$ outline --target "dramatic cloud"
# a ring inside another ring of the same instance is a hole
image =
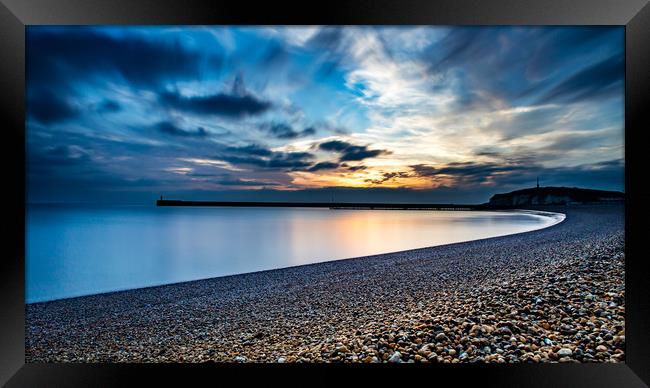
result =
[[[236,147],[230,146],[232,147],[227,147],[225,151],[236,154],[242,154],[258,156],[270,156],[274,153],[268,149],[254,144],[249,145]]]
[[[600,27],[524,27],[490,27],[465,27],[450,29],[447,35],[432,46],[426,51],[425,58],[429,63],[428,69],[435,77],[434,91],[448,88],[454,91],[456,104],[461,109],[476,107],[493,107],[494,98],[517,103],[532,95],[542,92],[546,86],[556,84],[558,97],[565,96],[565,88],[557,84],[564,81],[563,76],[569,71],[579,70],[587,72],[565,86],[570,87],[599,89],[607,86],[623,76],[623,70],[619,67],[622,60],[623,36],[620,30]],[[612,56],[594,69],[588,69],[600,53],[608,53]],[[598,97],[573,91],[573,97],[586,99]],[[545,103],[554,102],[552,92],[543,99]],[[589,59],[581,64],[576,54]],[[564,102],[560,98],[555,102]],[[601,75],[605,79],[597,79]]]
[[[431,171],[428,176],[449,176],[460,182],[467,184],[483,183],[488,181],[495,176],[507,174],[508,175],[518,172],[524,172],[530,169],[529,166],[514,164],[463,162],[452,162],[441,168],[438,168],[435,172]],[[422,168],[418,169],[421,173]]]
[[[165,105],[175,109],[189,113],[212,116],[213,115],[234,118],[239,118],[252,115],[262,114],[271,108],[272,104],[257,98],[251,95],[246,95],[219,93],[213,95],[189,97],[170,92],[160,94],[160,102]]]
[[[613,96],[620,95],[623,85],[625,68],[623,55],[619,53],[608,58],[594,65],[588,67],[575,74],[554,87],[541,99],[540,103],[559,102],[572,102],[581,101],[588,98],[594,98],[604,96]]]
[[[407,178],[413,176],[407,172],[386,172],[382,174],[380,178],[376,179],[366,179],[366,182],[378,185],[396,178]]]
[[[347,166],[347,165],[343,167],[345,167],[350,171],[354,172],[359,171],[361,171],[367,169],[368,167],[363,165],[355,166]]]
[[[624,27],[609,26],[578,27],[510,26],[196,26],[28,26],[26,32],[26,134],[28,196],[30,201],[147,201],[162,194],[189,198],[227,198],[316,200],[333,189],[357,199],[401,201],[482,202],[495,192],[530,187],[539,175],[542,184],[624,190]]]
[[[282,153],[274,154],[269,161],[268,167],[281,167],[300,168],[308,166],[311,163],[306,160],[312,159],[314,157],[310,153],[298,152],[294,152],[290,153]]]
[[[184,137],[198,137],[200,138],[205,137],[208,135],[204,128],[199,127],[195,131],[182,129],[177,126],[173,123],[169,122],[161,122],[155,126],[156,130],[168,135]]]
[[[435,167],[427,165],[421,164],[417,164],[419,165],[414,165],[410,166],[415,175],[422,177],[427,177],[434,176],[439,173],[438,172],[438,171]]]
[[[275,169],[296,169],[310,167],[312,164],[311,160],[315,157],[313,154],[305,152],[276,152],[268,150],[264,151],[263,149],[256,146],[248,146],[244,147],[227,148],[233,154],[225,155],[218,155],[214,159],[222,160],[237,165],[244,165]]]
[[[132,85],[139,87],[156,88],[166,81],[174,79],[190,79],[197,76],[202,66],[220,67],[222,58],[215,52],[207,56],[184,47],[178,39],[149,40],[135,34],[110,35],[91,27],[60,28],[50,27],[34,27],[27,30],[26,37],[26,72],[28,86],[56,83],[61,88],[72,82],[87,82],[96,77],[118,77]]]
[[[47,147],[44,148],[41,153],[32,153],[28,159],[28,164],[34,168],[50,168],[53,166],[76,166],[88,163],[90,160],[90,155],[88,151],[76,145],[57,145],[59,146]]]
[[[523,185],[532,185],[539,176],[546,186],[556,185],[561,186],[581,186],[589,187],[599,184],[604,184],[608,187],[615,187],[622,184],[624,164],[621,159],[585,164],[573,167],[565,167],[547,168],[542,165],[534,163],[525,164],[521,163],[483,163],[475,162],[453,163],[437,168],[433,166],[421,165],[411,166],[411,171],[398,173],[403,176],[414,176],[430,178],[434,181],[439,179],[450,178],[456,185],[472,187],[479,185],[488,185],[502,190]],[[385,175],[386,179],[379,181],[380,183],[399,175]]]
[[[273,136],[279,139],[294,139],[307,136],[313,135],[316,133],[316,129],[313,127],[308,127],[302,130],[294,130],[292,126],[286,123],[264,123],[260,128],[264,131],[268,132]]]
[[[336,70],[342,60],[342,53],[344,42],[345,34],[340,28],[332,27],[324,27],[310,37],[310,39],[306,42],[306,46],[323,54],[323,56],[319,62],[319,65],[317,73],[319,77],[326,77]]]
[[[278,186],[279,184],[274,182],[270,182],[253,180],[245,180],[234,177],[229,177],[227,176],[214,182],[218,184],[224,186],[253,186],[257,187],[262,186]]]
[[[26,107],[28,116],[41,123],[46,124],[51,124],[71,119],[77,116],[80,112],[76,108],[66,101],[65,97],[58,96],[51,92],[39,90],[28,92]]]
[[[390,152],[386,150],[372,150],[368,149],[368,146],[362,146],[354,145],[350,143],[338,140],[324,142],[319,144],[318,148],[324,151],[336,152],[340,154],[339,161],[343,162],[346,161],[360,161],[364,159],[371,158],[382,155],[388,155]]]
[[[329,162],[320,162],[316,164],[315,164],[308,169],[308,171],[313,172],[321,170],[326,170],[335,169],[339,167],[339,163]]]

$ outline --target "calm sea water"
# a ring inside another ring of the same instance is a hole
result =
[[[398,251],[509,234],[544,228],[560,221],[560,219],[525,213],[502,212],[347,210],[296,208],[183,208],[144,206],[112,206],[30,205],[27,210],[26,243],[26,289],[28,303],[106,292],[278,268],[331,260]]]

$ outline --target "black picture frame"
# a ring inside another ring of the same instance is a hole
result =
[[[191,380],[204,377],[213,384],[226,381],[226,375],[244,380],[260,377],[309,384],[315,381],[336,383],[343,378],[339,372],[350,374],[362,373],[368,384],[387,383],[390,378],[404,384],[414,378],[424,378],[423,383],[436,385],[443,380],[463,385],[478,383],[484,386],[600,386],[639,387],[650,385],[650,302],[643,244],[646,237],[650,192],[643,182],[648,151],[644,150],[650,90],[650,7],[647,0],[484,0],[392,0],[359,0],[293,3],[239,1],[107,0],[0,0],[0,107],[4,139],[1,155],[7,181],[2,191],[3,211],[1,219],[5,253],[0,261],[0,383],[9,386],[93,386],[138,385],[155,380],[187,384]],[[95,24],[303,24],[335,24],[532,25],[624,25],[626,34],[625,144],[626,244],[626,362],[618,364],[406,365],[387,366],[377,365],[332,366],[328,365],[239,365],[25,364],[24,334],[25,298],[24,234],[25,230],[25,146],[25,25],[60,25]]]

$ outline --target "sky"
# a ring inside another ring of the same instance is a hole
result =
[[[227,200],[483,203],[493,194],[534,186],[538,176],[542,186],[569,186],[624,191],[624,27],[277,26],[70,26],[62,27],[28,26],[26,34],[27,146],[27,193],[29,202],[103,202],[146,203],[159,198]]]

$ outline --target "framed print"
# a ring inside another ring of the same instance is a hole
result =
[[[3,110],[9,140],[5,156],[10,178],[5,196],[8,255],[3,265],[3,381],[10,386],[138,385],[154,376],[169,382],[228,375],[335,379],[339,372],[385,378],[469,379],[497,386],[646,386],[648,380],[648,306],[642,240],[647,204],[643,183],[648,51],[646,43],[650,10],[644,1],[583,3],[433,2],[341,2],[324,5],[318,13],[303,6],[220,3],[3,1]]]

